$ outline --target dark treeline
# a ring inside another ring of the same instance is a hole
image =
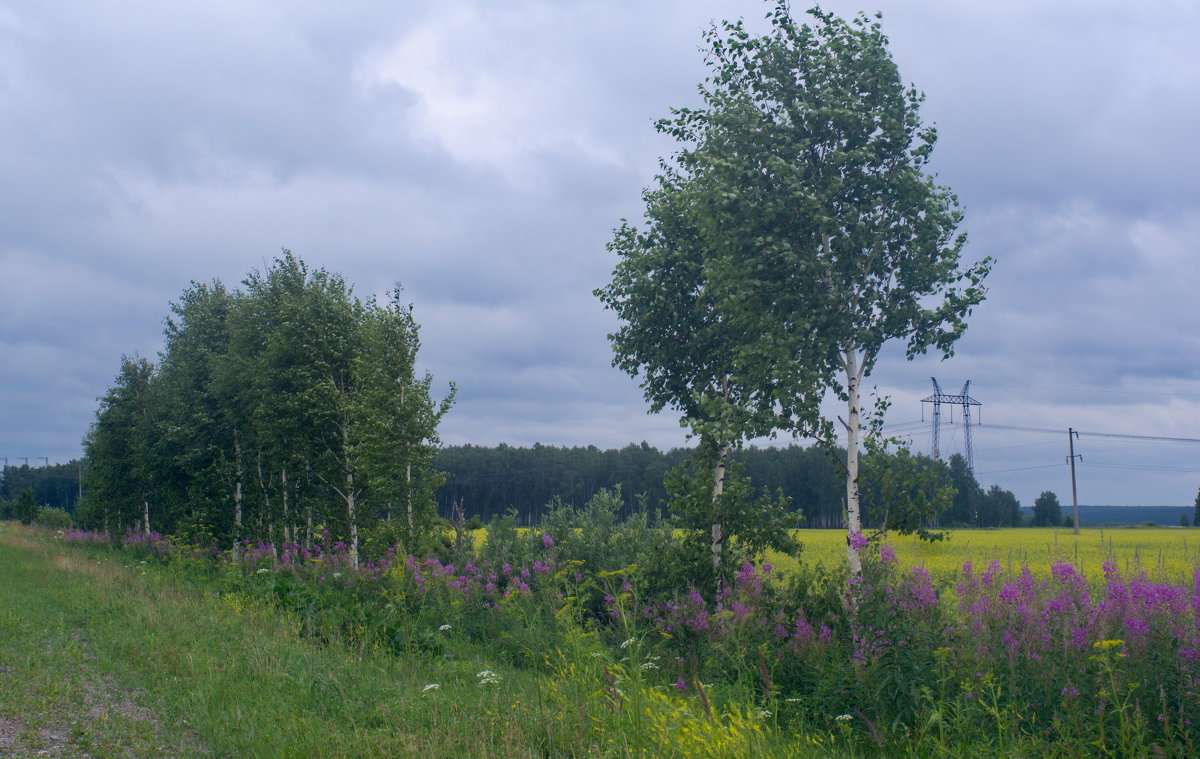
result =
[[[0,473],[0,500],[15,501],[18,495],[27,488],[32,491],[35,501],[40,506],[59,509],[70,513],[74,512],[80,490],[81,461],[73,460],[63,464],[33,467],[27,465],[17,466],[4,466]]]
[[[418,327],[396,289],[385,303],[358,299],[341,277],[321,269],[312,271],[288,252],[265,271],[249,274],[241,289],[229,290],[219,282],[192,285],[171,308],[159,362],[125,357],[114,385],[101,399],[97,417],[84,442],[83,499],[75,516],[82,525],[112,531],[152,531],[236,548],[242,540],[311,544],[317,531],[328,530],[333,540],[346,540],[355,556],[361,528],[388,527],[387,541],[411,542],[430,532],[435,518],[432,495],[441,478],[429,465],[438,442],[436,428],[449,403],[431,398],[432,377],[415,374]]]
[[[536,444],[530,447],[462,445],[441,448],[433,464],[448,477],[436,494],[439,513],[448,517],[461,498],[465,513],[487,519],[514,509],[521,524],[536,523],[555,500],[579,507],[601,488],[620,487],[624,516],[641,511],[665,511],[664,474],[695,453],[687,448],[663,452],[645,443],[605,451],[595,447],[559,447]],[[791,445],[786,447],[746,448],[732,455],[756,489],[781,492],[788,497],[798,526],[818,528],[844,528],[845,477],[836,457],[844,458],[844,452],[832,454],[820,448]],[[910,466],[931,472],[932,488],[952,488],[948,506],[929,521],[930,526],[1008,526],[1020,524],[1019,503],[1011,493],[995,486],[985,492],[968,470],[962,456],[955,456],[946,464],[919,455],[902,459]],[[863,489],[865,524],[874,528],[881,523],[889,506],[868,474]]]
[[[553,500],[580,506],[601,488],[620,488],[623,502],[623,517],[638,511],[665,511],[664,474],[693,455],[693,450],[678,448],[663,452],[645,443],[605,451],[594,446],[566,448],[536,444],[529,448],[508,446],[484,447],[469,445],[441,448],[433,464],[448,475],[446,482],[437,492],[438,510],[445,516],[461,498],[465,512],[485,519],[515,509],[522,524],[537,522]],[[736,452],[732,459],[744,465],[744,471],[756,488],[782,489],[805,526],[840,527],[844,484],[829,452],[794,445],[784,448],[749,448]]]

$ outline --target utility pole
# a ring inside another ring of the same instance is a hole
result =
[[[1072,495],[1072,499],[1074,519],[1074,535],[1080,535],[1080,524],[1077,495],[1075,463],[1076,458],[1082,459],[1082,455],[1075,455],[1073,449],[1073,441],[1079,434],[1071,428],[1068,429],[1069,448],[1069,460],[1071,473]]]

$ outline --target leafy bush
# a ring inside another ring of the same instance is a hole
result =
[[[35,524],[52,529],[68,529],[72,527],[74,523],[71,515],[64,510],[58,508],[44,507],[39,507],[35,519]]]

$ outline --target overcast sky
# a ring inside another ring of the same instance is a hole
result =
[[[454,2],[178,0],[0,2],[0,458],[63,461],[75,456],[123,354],[157,355],[167,306],[194,280],[236,283],[288,247],[309,263],[342,273],[364,297],[402,282],[422,327],[422,366],[459,387],[459,401],[442,426],[445,442],[619,446],[641,440],[665,448],[685,442],[674,416],[648,416],[636,381],[612,368],[606,335],[616,325],[590,292],[606,283],[616,260],[604,248],[620,218],[641,216],[640,194],[673,146],[651,126],[672,107],[693,104],[704,71],[700,34],[715,19],[744,17],[760,29],[767,6],[756,0],[463,0]],[[956,394],[968,378],[984,424],[1059,432],[974,428],[978,479],[1014,490],[1026,506],[1045,488],[1070,503],[1066,429],[1200,439],[1200,155],[1195,139],[1200,116],[1200,6],[1192,0],[837,1],[823,6],[843,14],[880,11],[902,76],[927,94],[923,117],[940,129],[933,167],[966,208],[967,256],[996,258],[988,300],[977,309],[953,359],[906,362],[897,350],[881,361],[869,382],[892,396],[892,427],[928,452],[930,376]],[[1088,436],[1078,439],[1081,504],[1191,504],[1200,485],[1200,445]],[[942,429],[942,452],[962,450],[962,426]]]

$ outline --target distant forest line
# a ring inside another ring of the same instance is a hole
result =
[[[452,514],[453,504],[462,499],[465,514],[485,520],[513,509],[522,523],[535,522],[554,499],[579,506],[599,489],[620,487],[626,514],[664,508],[663,474],[693,453],[680,447],[663,452],[644,443],[616,449],[535,445],[531,447],[460,445],[440,448],[433,465],[448,474],[446,483],[436,492],[438,512],[445,517]],[[736,453],[756,488],[783,489],[797,513],[797,526],[813,528],[840,528],[844,485],[829,452],[795,445],[777,448],[749,448]],[[37,504],[74,513],[80,490],[81,461],[45,466],[4,466],[0,478],[0,499],[13,501],[24,488],[32,488]],[[1082,525],[1157,523],[1170,526],[1179,524],[1181,515],[1192,513],[1193,507],[1161,505],[1155,506],[1080,505]],[[1028,521],[1029,505],[1022,506],[1022,514]],[[1068,500],[1062,510],[1071,509]]]

